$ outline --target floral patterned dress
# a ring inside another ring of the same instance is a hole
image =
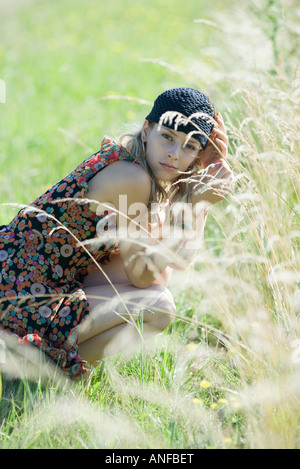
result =
[[[99,171],[109,164],[120,160],[135,161],[133,155],[113,140],[107,137],[103,140],[99,151],[85,160],[70,174],[52,187],[28,206],[21,210],[8,226],[0,227],[0,329],[7,330],[17,335],[20,342],[31,343],[39,348],[62,368],[64,372],[70,376],[77,376],[84,372],[85,361],[78,356],[78,340],[76,326],[88,315],[89,305],[83,287],[82,280],[89,266],[96,261],[102,263],[108,262],[111,254],[118,253],[117,243],[101,244],[101,238],[96,248],[85,243],[97,236],[97,223],[105,217],[105,212],[98,215],[90,209],[86,199],[88,198],[88,181]]]

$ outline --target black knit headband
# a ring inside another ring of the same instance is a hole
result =
[[[180,87],[168,90],[159,95],[154,102],[153,108],[146,118],[148,120],[155,123],[159,123],[171,129],[181,131],[187,134],[193,132],[191,136],[199,141],[204,149],[207,145],[208,139],[213,127],[213,120],[215,116],[215,108],[209,97],[203,93],[195,89],[186,87]],[[181,115],[190,120],[180,119]],[[192,118],[191,116],[197,113],[201,113]]]

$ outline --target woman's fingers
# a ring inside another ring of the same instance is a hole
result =
[[[219,128],[225,133],[226,133],[226,130],[224,122],[222,115],[218,112],[215,117],[215,121],[217,122]]]
[[[212,132],[210,138],[215,146],[216,147],[218,147],[214,149],[219,149],[221,154],[220,153],[220,157],[225,157],[227,154],[228,143],[228,139],[226,130],[223,119],[220,113],[218,113],[215,118],[217,125],[213,126]]]
[[[226,130],[222,116],[218,113],[215,118],[216,123],[213,128],[211,133],[209,139],[207,146],[203,152],[201,158],[201,164],[202,168],[205,168],[211,164],[219,161],[222,159],[226,158],[228,150],[228,143],[229,143]]]
[[[213,127],[212,131],[209,137],[207,146],[203,151],[200,158],[201,167],[204,169],[211,164],[216,163],[221,160],[226,159],[228,153],[228,149],[229,141],[224,121],[220,113],[217,113],[215,117],[215,123]]]
[[[229,178],[232,176],[232,172],[225,160],[223,160],[216,163],[214,163],[208,166],[206,170],[206,174],[210,176],[213,176],[218,179]]]
[[[224,138],[215,138],[213,142],[214,143],[215,155],[215,156],[220,158],[224,158],[227,156],[228,148],[228,140],[227,140]]]
[[[226,131],[225,132],[220,129],[214,128],[211,134],[210,139],[214,141],[214,140],[218,139],[222,141],[227,145],[228,145],[228,139]]]

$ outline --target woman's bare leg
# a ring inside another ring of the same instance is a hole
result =
[[[172,320],[175,313],[175,307],[171,293],[164,287],[154,284],[145,289],[138,289],[130,284],[122,284],[114,286],[118,293],[109,285],[86,287],[85,291],[90,305],[90,313],[86,320],[78,326],[79,340],[79,355],[89,362],[94,363],[98,360],[136,346],[149,338],[165,329]]]

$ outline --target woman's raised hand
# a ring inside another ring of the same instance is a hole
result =
[[[215,117],[216,124],[214,126],[210,135],[208,143],[202,154],[200,161],[203,169],[207,168],[211,164],[217,163],[223,160],[227,157],[228,149],[228,140],[227,133],[223,119],[220,113],[217,113]]]
[[[221,200],[233,191],[234,183],[234,179],[233,174],[226,160],[228,152],[228,140],[227,133],[223,119],[220,113],[217,113],[215,117],[216,123],[213,128],[209,138],[209,141],[200,158],[202,170],[197,181],[195,181],[193,195],[193,201],[198,202],[196,201],[206,200],[210,203],[214,203]]]

